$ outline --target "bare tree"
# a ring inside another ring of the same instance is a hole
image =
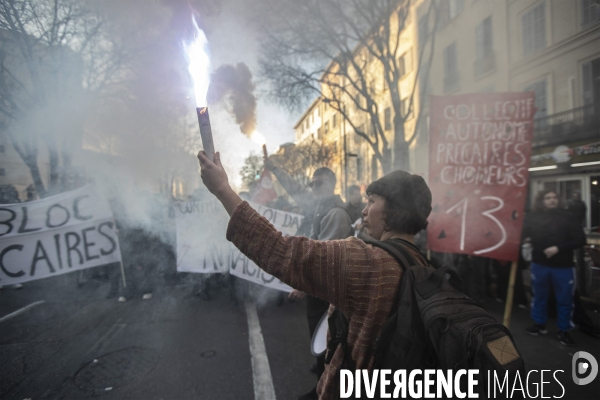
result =
[[[318,97],[335,109],[346,121],[355,133],[369,144],[385,173],[395,169],[409,169],[409,147],[416,137],[418,128],[407,139],[405,135],[405,123],[414,111],[417,98],[422,102],[424,97],[415,95],[420,75],[429,75],[429,68],[418,68],[411,93],[401,93],[402,64],[400,59],[401,35],[405,29],[412,6],[411,0],[312,0],[305,1],[285,0],[265,0],[269,8],[268,21],[262,24],[264,35],[261,58],[261,75],[271,83],[271,95],[280,103],[292,109],[299,109],[310,99]],[[417,66],[429,65],[433,54],[433,35],[420,38]],[[393,133],[393,149],[387,135],[382,104],[389,104]],[[437,23],[436,1],[431,1],[426,14],[427,22],[432,21],[434,31]],[[425,46],[425,39],[431,40],[430,46]]]
[[[0,4],[0,128],[30,170],[36,190],[41,197],[58,190],[65,182],[61,172],[70,168],[74,149],[81,146],[83,124],[86,114],[93,106],[93,100],[119,86],[124,78],[123,68],[125,64],[126,54],[123,48],[108,35],[106,23],[99,14],[86,8],[84,2],[67,0],[3,0]],[[44,147],[48,150],[50,177],[47,188],[42,179],[39,166],[39,156]]]
[[[243,188],[248,191],[252,191],[256,185],[258,181],[257,177],[261,172],[264,166],[263,157],[255,153],[250,153],[248,157],[244,160],[244,164],[240,171],[240,176],[241,174]]]
[[[332,167],[336,156],[335,150],[333,144],[323,144],[313,140],[312,141],[298,145],[291,146],[284,150],[283,154],[275,154],[269,157],[269,160],[284,171],[297,182],[303,186],[307,186],[315,170],[321,167]]]

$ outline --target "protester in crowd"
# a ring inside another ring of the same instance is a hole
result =
[[[123,262],[127,271],[127,285],[119,299],[120,303],[129,298],[141,297],[144,301],[153,298],[153,292],[157,285],[161,258],[160,239],[154,235],[141,228],[122,228],[119,233],[119,239]]]
[[[535,336],[547,333],[547,304],[550,287],[553,287],[556,301],[558,333],[559,341],[565,346],[573,346],[574,342],[568,331],[574,326],[571,320],[571,316],[573,309],[573,295],[575,280],[575,275],[573,259],[573,250],[584,245],[586,240],[584,232],[579,222],[575,221],[570,213],[560,207],[560,201],[556,191],[546,190],[539,193],[536,197],[533,211],[526,216],[523,233],[526,242],[530,242],[532,246],[531,281],[533,293],[533,299],[530,313],[535,324],[527,329],[528,333]]]
[[[339,195],[335,195],[336,176],[331,169],[323,167],[316,170],[309,185],[312,190],[313,199],[310,205],[309,200],[310,196],[305,191],[292,183],[287,174],[265,159],[265,165],[274,173],[278,180],[291,196],[298,198],[301,203],[308,204],[305,209],[311,222],[310,233],[306,235],[306,226],[302,225],[296,234],[306,236],[316,240],[330,240],[347,238],[355,232],[351,226],[352,221],[345,205]],[[310,336],[313,336],[322,317],[329,308],[329,303],[321,298],[308,295],[307,300],[307,317]],[[315,371],[319,380],[325,369],[325,354],[318,356]],[[298,290],[293,290],[289,296],[290,301],[303,298],[307,295]],[[316,387],[309,392],[299,397],[299,400],[306,399],[317,399]]]
[[[107,298],[118,297],[118,302],[124,302],[132,298],[151,299],[156,288],[163,286],[165,275],[169,274],[176,264],[173,248],[169,243],[174,241],[174,231],[170,240],[165,236],[169,226],[173,226],[169,216],[169,209],[173,206],[157,196],[153,196],[146,192],[138,192],[139,204],[149,212],[151,227],[144,227],[132,223],[124,204],[117,198],[110,199],[111,207],[116,224],[122,258],[123,269],[125,273],[126,285],[123,285],[123,279],[120,266],[107,266],[108,277],[111,285]]]
[[[26,201],[34,201],[35,199],[36,192],[35,188],[33,184],[31,184],[27,186],[26,190],[26,194],[27,198]]]
[[[291,204],[289,202],[285,196],[278,196],[277,198],[267,203],[267,207],[273,208],[279,210],[287,212],[290,212],[292,208]]]
[[[12,185],[0,185],[0,204],[13,204],[21,202],[17,189]]]
[[[357,185],[352,185],[347,189],[347,194],[346,209],[350,217],[352,224],[354,224],[360,219],[362,219],[362,211],[366,205],[362,200],[361,188]]]
[[[297,289],[328,301],[341,310],[349,321],[347,340],[347,352],[351,357],[356,369],[372,369],[374,344],[384,324],[396,306],[402,269],[393,257],[384,250],[367,244],[362,240],[352,237],[342,240],[314,240],[303,237],[285,237],[277,231],[230,188],[226,173],[222,166],[219,153],[215,153],[215,162],[210,161],[202,151],[198,155],[202,170],[202,178],[206,186],[222,203],[231,217],[226,237],[264,270]],[[427,218],[431,211],[431,193],[422,177],[402,171],[395,171],[372,183],[367,189],[368,203],[363,212],[363,220],[369,235],[378,240],[400,240],[420,264],[427,265],[426,260],[413,243],[413,235],[427,226]],[[335,373],[342,364],[344,352],[340,345],[336,350],[321,379],[317,390],[321,399],[337,398],[336,386],[339,380]],[[313,187],[322,189],[323,185],[315,185],[316,180],[325,180],[317,176],[313,180]]]

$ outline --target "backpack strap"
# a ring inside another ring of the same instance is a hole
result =
[[[365,243],[370,244],[376,247],[382,248],[395,258],[400,265],[403,271],[407,270],[406,269],[418,264],[416,260],[412,254],[405,248],[405,245],[399,243],[392,240],[389,240],[384,242],[376,240],[365,240]],[[425,260],[429,263],[427,259]]]
[[[462,280],[455,269],[449,266],[443,266],[433,272],[428,279],[417,283],[416,288],[423,298],[428,298],[435,293],[444,280],[448,279],[455,288],[462,290]]]
[[[437,291],[438,288],[442,283],[444,279],[448,279],[455,287],[462,290],[462,280],[454,268],[447,266],[443,266],[435,270],[427,280],[415,283],[415,287],[424,298],[428,298]],[[385,250],[397,260],[404,272],[407,269],[418,264],[414,257],[406,248],[409,246],[419,251],[413,244],[407,241],[399,239],[399,241],[394,240],[390,240],[383,242],[375,240],[369,240],[365,242],[374,246],[379,247]],[[429,259],[424,257],[428,265],[433,267]]]

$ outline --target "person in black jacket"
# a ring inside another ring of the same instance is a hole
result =
[[[532,243],[531,281],[533,296],[531,311],[531,316],[535,324],[527,329],[528,333],[535,336],[547,333],[546,325],[547,319],[547,302],[551,284],[554,290],[557,310],[557,323],[559,330],[558,336],[561,344],[573,347],[574,343],[568,332],[574,325],[571,320],[573,308],[573,294],[575,282],[575,272],[573,258],[573,250],[583,246],[586,241],[585,235],[581,226],[570,213],[560,207],[560,201],[556,191],[546,190],[537,194],[534,206],[534,211],[526,216],[523,233],[526,241]]]

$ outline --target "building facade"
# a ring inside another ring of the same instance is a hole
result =
[[[596,229],[600,223],[598,182],[600,173],[600,44],[600,5],[593,1],[583,0],[568,2],[558,0],[450,1],[445,4],[455,5],[453,12],[430,33],[436,36],[434,54],[428,91],[434,95],[447,95],[483,92],[509,92],[534,91],[537,111],[534,123],[534,138],[530,168],[530,200],[542,189],[555,189],[565,203],[577,192],[588,207],[585,225],[588,229]],[[428,158],[428,149],[416,148],[415,169],[420,170],[425,167],[418,164]],[[423,18],[418,14],[428,2],[423,2],[417,9],[417,18]]]
[[[410,93],[412,85],[419,86],[412,105],[412,113],[405,121],[405,132],[407,140],[416,130],[416,139],[411,142],[411,171],[428,177],[429,151],[428,129],[429,121],[428,96],[473,93],[534,91],[537,110],[530,173],[530,197],[543,188],[555,189],[565,202],[577,191],[588,208],[585,224],[587,229],[596,230],[600,223],[600,45],[600,5],[594,0],[565,1],[559,0],[454,0],[436,1],[436,15],[429,13],[432,0],[413,1],[401,38],[402,56],[398,61],[406,72],[400,82],[402,93]],[[336,113],[317,100],[296,124],[297,143],[310,136],[337,139],[340,164],[337,169],[347,176],[346,184],[364,184],[380,176],[382,172],[368,147],[350,130]],[[381,92],[379,108],[384,115],[381,119],[388,128],[389,106],[380,80],[373,79],[373,90]],[[394,140],[392,130],[386,130],[389,142]],[[347,102],[346,107],[353,108],[352,102]]]

